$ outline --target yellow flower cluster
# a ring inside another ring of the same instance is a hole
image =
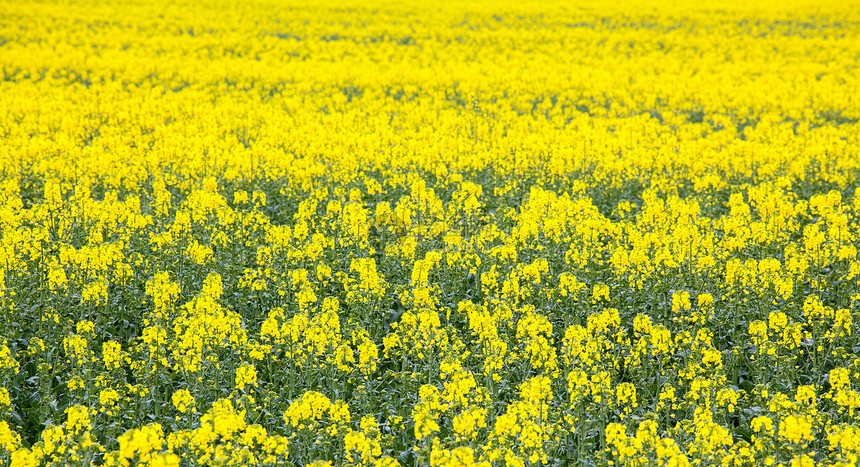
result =
[[[838,466],[860,464],[860,256],[860,4],[855,0],[752,2],[549,0],[479,2],[238,0],[230,2],[0,1],[0,465],[217,466],[271,465],[356,466],[695,465]]]

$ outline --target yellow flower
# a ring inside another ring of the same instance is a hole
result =
[[[6,421],[0,421],[0,452],[6,451],[12,453],[18,450],[21,446],[21,440],[20,435],[13,431]]]
[[[195,404],[195,399],[187,389],[182,389],[174,392],[171,398],[173,404],[177,411],[181,413],[186,413],[188,410],[193,408]]]
[[[235,381],[235,385],[237,389],[245,390],[246,386],[250,385],[256,387],[258,386],[257,381],[257,373],[255,367],[249,364],[245,364],[238,367],[236,371]]]
[[[151,424],[140,428],[127,431],[118,438],[119,446],[119,461],[121,465],[128,466],[132,465],[135,461],[145,465],[148,464],[158,457],[163,448],[165,441],[161,425],[159,424]],[[153,464],[170,465],[159,462],[153,462]]]
[[[789,415],[780,422],[779,431],[780,437],[794,444],[803,444],[813,440],[812,423],[806,417],[794,415]]]

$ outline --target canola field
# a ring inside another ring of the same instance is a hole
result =
[[[135,0],[0,0],[0,466],[519,466],[856,465],[860,459],[860,3],[833,0],[772,2],[449,1]]]

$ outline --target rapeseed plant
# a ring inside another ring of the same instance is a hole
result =
[[[0,465],[84,465],[520,466],[533,465],[856,465],[860,460],[860,348],[856,342],[860,296],[860,140],[858,4],[842,1],[731,4],[693,2],[488,2],[475,4],[324,0],[310,5],[268,0],[211,3],[0,2],[0,134]]]

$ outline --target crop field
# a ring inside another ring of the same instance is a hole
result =
[[[860,461],[860,5],[856,0],[719,2],[707,0],[641,1],[195,0],[0,0],[0,465],[5,466],[567,466],[854,466]]]

